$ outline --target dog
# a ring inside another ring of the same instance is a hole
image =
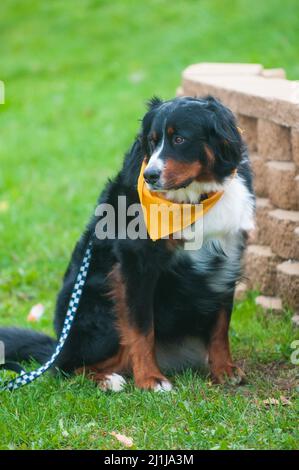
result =
[[[103,238],[94,236],[101,216],[93,215],[86,229],[74,250],[57,299],[54,327],[59,338],[75,281],[90,239],[93,240],[91,262],[75,319],[64,347],[54,365],[67,373],[84,373],[99,385],[100,389],[119,391],[123,389],[128,375],[132,373],[137,388],[165,392],[172,389],[172,384],[165,374],[178,372],[187,368],[207,368],[214,382],[220,384],[229,380],[239,384],[244,378],[244,373],[232,360],[228,336],[236,284],[242,277],[242,259],[249,231],[254,229],[255,198],[247,149],[232,112],[219,101],[211,96],[201,98],[182,97],[164,101],[154,97],[149,101],[147,111],[141,122],[141,128],[130,151],[126,154],[122,168],[115,178],[109,181],[100,196],[98,204],[111,206],[116,212],[116,221],[129,206],[140,203],[137,187],[139,178],[143,177],[147,190],[175,204],[197,204],[213,193],[221,193],[220,199],[202,218],[183,230],[181,240],[172,236],[154,241],[148,236],[134,239],[121,236]],[[0,328],[0,340],[4,341],[7,360],[35,360],[43,364],[53,353],[58,341],[43,334],[26,329]],[[203,244],[197,249],[185,250],[185,242],[191,229],[196,232],[197,225],[202,222]],[[120,196],[125,197],[125,207],[120,209],[117,202]]]

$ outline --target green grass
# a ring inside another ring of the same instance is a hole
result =
[[[46,315],[35,328],[52,333],[51,321],[55,298],[72,248],[92,212],[96,198],[106,178],[115,173],[138,128],[146,99],[153,94],[168,98],[174,95],[182,69],[191,63],[202,61],[238,61],[259,62],[268,67],[284,67],[289,78],[299,79],[298,0],[269,0],[265,2],[254,0],[180,0],[170,3],[164,0],[140,1],[54,1],[48,2],[7,0],[1,4],[0,77],[6,84],[6,104],[0,107],[0,324],[28,326],[26,317],[32,305],[42,301],[46,307]],[[0,395],[0,448],[34,449],[61,448],[118,448],[122,447],[108,432],[115,431],[131,436],[137,449],[280,448],[289,449],[298,447],[295,368],[290,363],[290,344],[295,335],[290,324],[290,311],[280,318],[256,311],[252,297],[236,306],[231,334],[234,354],[247,371],[248,385],[237,389],[211,386],[207,380],[190,372],[173,378],[176,392],[166,395],[137,392],[130,383],[121,395],[105,395],[80,376],[67,381],[47,375],[34,384],[15,393]],[[287,396],[292,404],[266,407],[262,400]]]

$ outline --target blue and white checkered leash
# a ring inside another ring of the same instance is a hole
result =
[[[21,372],[18,378],[5,382],[2,386],[0,382],[0,391],[10,390],[11,391],[19,388],[32,382],[43,374],[52,366],[62,349],[68,336],[76,314],[83,289],[87,276],[90,263],[91,255],[92,241],[90,241],[87,248],[86,252],[75,283],[64,322],[62,332],[55,351],[49,360],[43,365],[34,371],[28,372]]]

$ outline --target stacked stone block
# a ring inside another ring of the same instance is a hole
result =
[[[260,64],[210,64],[204,63],[190,66],[183,73],[182,84],[178,91],[179,96],[202,96],[208,94],[214,95],[233,110],[237,117],[239,127],[244,130],[243,136],[248,146],[254,175],[254,184],[257,197],[256,219],[257,225],[255,232],[250,235],[250,241],[245,258],[246,286],[250,289],[258,289],[262,295],[258,297],[257,303],[272,310],[281,310],[283,306],[289,307],[295,311],[299,311],[299,84],[286,79],[283,69],[264,70]]]

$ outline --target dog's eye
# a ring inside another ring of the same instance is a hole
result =
[[[185,139],[181,136],[175,136],[174,139],[174,143],[177,144],[181,144],[183,143]]]

